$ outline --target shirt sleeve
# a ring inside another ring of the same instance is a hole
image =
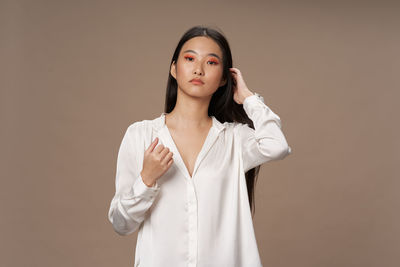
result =
[[[271,110],[264,102],[263,98],[256,95],[252,95],[245,98],[243,105],[244,110],[253,123],[254,129],[243,123],[237,124],[236,128],[240,141],[241,150],[244,170],[245,172],[257,166],[269,161],[282,159],[291,153],[291,147],[289,146],[281,129],[281,122],[280,117]]]
[[[143,167],[139,165],[138,156],[137,149],[135,145],[135,140],[141,140],[137,137],[138,125],[135,123],[128,127],[124,135],[118,152],[116,172],[115,183],[115,194],[111,202],[108,214],[108,218],[116,232],[121,235],[127,235],[136,231],[144,220],[146,213],[153,203],[155,198],[159,192],[160,187],[157,182],[151,188],[144,183],[140,173]]]

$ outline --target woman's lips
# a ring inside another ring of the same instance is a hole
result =
[[[194,78],[189,81],[194,84],[201,85],[205,83],[201,80],[202,79],[197,78]]]
[[[197,85],[200,85],[205,84],[203,82],[194,80],[190,82]]]

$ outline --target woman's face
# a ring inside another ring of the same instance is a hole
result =
[[[196,97],[211,97],[214,92],[221,86],[225,84],[226,81],[222,79],[223,70],[222,51],[216,42],[210,38],[202,36],[195,37],[187,41],[183,46],[178,57],[177,64],[173,63],[171,66],[171,75],[177,80],[178,88],[187,94]],[[202,80],[204,84],[197,84],[190,82],[193,78]]]

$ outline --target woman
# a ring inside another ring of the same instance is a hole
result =
[[[166,267],[192,266],[241,267],[262,266],[254,233],[252,219],[254,182],[262,163],[285,158],[291,151],[281,130],[280,118],[264,102],[262,97],[248,89],[239,70],[232,67],[232,57],[228,41],[219,31],[206,27],[197,26],[188,30],[182,37],[172,57],[167,87],[165,112],[155,119],[134,122],[127,128],[118,153],[116,179],[116,192],[111,202],[108,217],[115,231],[121,235],[127,235],[139,230],[135,258],[135,266],[161,266]]]

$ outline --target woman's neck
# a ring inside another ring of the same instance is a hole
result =
[[[195,129],[204,128],[208,128],[212,122],[212,119],[208,115],[208,109],[211,96],[207,99],[203,99],[185,95],[181,94],[180,96],[178,93],[176,104],[174,108],[170,113],[166,114],[166,120],[167,126],[170,126],[174,128],[184,129],[188,128]]]

